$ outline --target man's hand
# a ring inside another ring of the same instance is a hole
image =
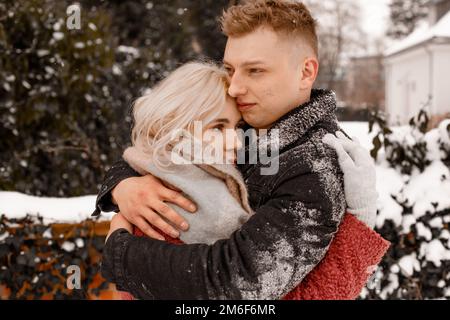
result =
[[[121,213],[117,213],[112,219],[110,224],[110,228],[107,236],[105,242],[106,243],[110,235],[115,231],[119,229],[125,229],[132,234],[133,230],[133,226],[125,219]]]
[[[189,227],[188,223],[177,213],[165,203],[165,201],[173,203],[186,210],[192,213],[196,211],[196,206],[189,200],[182,196],[180,191],[176,191],[165,186],[162,181],[150,175],[140,177],[131,177],[120,182],[112,191],[112,201],[117,204],[123,217],[141,230],[149,237],[160,240],[164,240],[163,236],[151,227],[151,224],[174,238],[179,238],[179,232],[165,221],[164,222],[163,217],[181,230],[186,231]]]

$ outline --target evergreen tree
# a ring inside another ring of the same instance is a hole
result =
[[[66,24],[67,16],[66,9],[74,2],[67,0],[5,0],[0,3],[0,122],[0,190],[18,191],[36,195],[55,196],[74,196],[97,193],[105,171],[118,159],[129,142],[131,124],[130,107],[135,99],[180,64],[193,59],[207,57],[217,60],[222,59],[225,37],[221,34],[216,21],[228,1],[222,0],[195,2],[185,0],[151,1],[109,1],[81,0],[81,29],[67,29]]]
[[[388,30],[387,35],[395,39],[400,39],[405,37],[413,32],[419,22],[424,20],[427,16],[428,12],[427,4],[428,0],[391,0],[391,3],[389,4],[390,10],[390,18],[391,22]]]

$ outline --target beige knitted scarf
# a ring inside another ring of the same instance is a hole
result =
[[[235,166],[228,164],[196,164],[192,163],[181,165],[189,165],[196,166],[211,175],[223,181],[226,185],[230,193],[241,205],[244,210],[249,214],[253,214],[253,211],[250,206],[248,200],[248,194],[246,186],[242,176]],[[133,169],[142,175],[150,174],[146,168],[144,164],[153,162],[151,152],[144,153],[136,147],[130,147],[125,150],[123,157]],[[170,171],[170,165],[168,169]]]

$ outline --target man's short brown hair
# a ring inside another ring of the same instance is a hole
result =
[[[253,31],[262,26],[269,26],[276,32],[280,32],[286,35],[301,37],[313,50],[318,57],[318,39],[316,31],[316,22],[307,7],[302,3],[292,0],[245,0],[238,4],[230,7],[224,11],[220,20],[222,31],[227,37],[245,35]]]

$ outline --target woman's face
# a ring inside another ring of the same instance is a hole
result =
[[[227,98],[225,107],[221,114],[204,128],[203,135],[203,144],[206,145],[209,150],[214,152],[214,154],[220,154],[220,150],[223,156],[222,160],[226,164],[234,164],[236,161],[236,151],[241,148],[242,144],[236,130],[243,124],[242,116],[237,107],[235,100],[228,96]]]

